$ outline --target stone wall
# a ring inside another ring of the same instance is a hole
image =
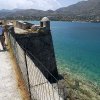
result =
[[[9,37],[10,41],[13,51],[14,56],[16,59],[16,61],[22,73],[24,81],[25,81],[25,85],[26,85],[30,94],[31,99],[34,100],[63,100],[62,95],[59,95],[58,86],[58,84],[56,88],[58,89],[55,89],[55,85],[49,83],[51,82],[48,82],[52,80],[51,77],[52,79],[51,75],[52,76],[46,69],[44,65],[43,67],[43,62],[40,63],[40,60],[37,58],[36,58],[36,55],[31,54],[33,52],[31,51],[32,50],[34,50],[29,48],[27,48],[25,43],[28,43],[26,38],[32,37],[33,36],[30,36],[14,34],[13,27],[10,31],[9,29]],[[49,56],[48,55],[46,56],[41,56],[41,57],[41,61],[43,61],[42,58],[46,58],[45,59]],[[34,42],[30,41],[28,42],[31,43],[32,48],[33,47],[32,43]],[[35,47],[42,48],[38,46],[42,46],[43,45],[39,45]],[[51,71],[52,72],[56,70],[53,69],[49,71]],[[23,41],[18,41],[21,39]],[[35,54],[37,52],[35,51],[34,51]],[[51,53],[53,52],[49,52],[47,53]],[[36,50],[37,50],[39,49],[34,49]],[[38,57],[40,55],[39,53]],[[31,39],[33,38],[29,38]],[[34,45],[36,45],[35,43]],[[29,50],[27,49],[31,49]],[[28,53],[30,52],[31,52],[31,53]],[[34,56],[35,56],[34,58],[33,56]],[[48,66],[47,68],[49,68]],[[29,46],[30,48],[30,45]],[[41,50],[40,51],[41,53]]]
[[[16,21],[16,27],[26,30],[24,29],[31,29],[31,28],[33,24],[26,22],[20,21]]]
[[[58,78],[58,73],[56,63],[54,50],[53,45],[52,37],[50,32],[47,34],[37,33],[33,33],[25,35],[19,35],[17,34],[15,35],[16,39],[20,45],[22,45],[25,49],[29,51],[30,52],[28,52],[33,61],[38,67],[47,79],[51,82],[56,82],[56,79],[55,81],[54,76],[57,80]]]
[[[54,50],[52,38],[50,30],[47,30],[47,28],[49,28],[47,24],[47,27],[40,27],[40,30],[36,31],[38,32],[24,34],[22,33],[18,34],[15,32],[12,33],[15,33],[14,36],[17,41],[24,50],[26,50],[26,51],[35,64],[41,71],[44,75],[49,81],[50,82],[52,83],[58,81],[55,79],[58,79],[58,73],[56,63]],[[23,26],[26,30],[27,28],[25,27],[32,25],[27,23],[26,24],[22,24],[26,22],[22,22],[16,21],[16,26],[22,29],[23,29]],[[13,27],[12,30],[13,31]],[[50,22],[49,23],[50,25]]]

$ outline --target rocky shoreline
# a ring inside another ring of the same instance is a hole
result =
[[[66,98],[68,98],[65,100],[100,100],[100,87],[95,86],[93,83],[80,79],[78,79],[73,76],[75,74],[73,74],[69,72],[67,73],[68,72],[64,72],[60,71],[60,73],[63,77],[64,79],[59,81],[59,86],[60,88],[63,87],[65,88],[65,93],[63,94],[66,94]]]

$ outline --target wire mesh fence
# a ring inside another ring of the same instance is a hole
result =
[[[59,88],[59,84],[58,79],[56,79],[42,63],[32,54],[31,53],[30,51],[26,50],[26,48],[25,48],[16,41],[14,33],[13,34],[10,30],[9,33],[9,37],[12,49],[13,49],[13,52],[16,59],[17,63],[19,66],[23,76],[23,78],[30,94],[30,96],[31,100],[64,100],[64,86],[63,88]],[[47,73],[51,76],[53,77],[51,78],[56,80],[56,83],[55,84],[51,84],[46,78],[43,74],[43,73]],[[41,71],[37,66],[32,60],[31,58],[32,57],[33,58],[34,58],[37,63],[40,64],[41,64],[41,65],[44,69],[41,73]],[[30,56],[31,55],[31,57]]]

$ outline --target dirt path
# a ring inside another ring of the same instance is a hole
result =
[[[14,71],[12,65],[9,55],[10,54],[6,51],[1,51],[2,49],[1,44],[0,42],[0,100],[22,100],[22,98],[18,90],[17,83],[16,84],[16,79]]]

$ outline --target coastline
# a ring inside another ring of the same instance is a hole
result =
[[[100,22],[92,21],[73,21],[61,20],[51,20],[52,23],[53,21],[60,22],[65,22],[76,23],[74,22],[79,23],[96,23],[100,24]],[[32,20],[28,19],[30,20],[23,20],[27,22],[32,22],[37,21],[38,22],[40,20]]]
[[[100,100],[100,87],[98,86],[97,86],[90,81],[88,80],[84,80],[86,79],[81,76],[82,75],[78,76],[70,71],[68,70],[63,70],[59,68],[60,69],[58,69],[60,73],[64,78],[64,84],[67,88],[67,97],[71,99],[68,100],[72,99],[70,100],[77,100],[75,99],[80,100]]]

